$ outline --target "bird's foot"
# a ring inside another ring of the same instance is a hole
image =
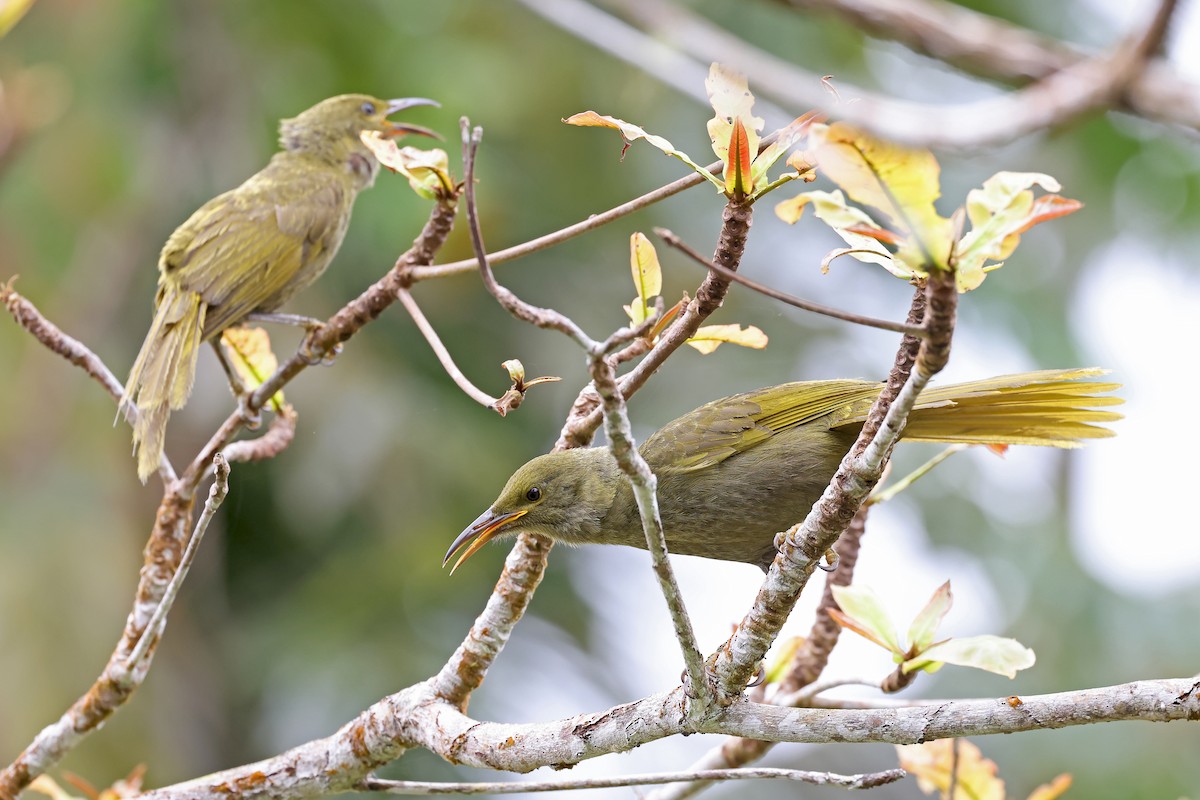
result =
[[[314,341],[324,328],[324,323],[317,322],[316,326],[311,329],[300,347],[300,356],[311,366],[322,365],[327,366],[331,365],[342,351],[342,343],[337,343],[332,348],[314,347]]]
[[[239,414],[247,430],[256,430],[260,428],[262,423],[262,418],[261,409],[251,409],[249,402],[253,392],[244,392],[236,395],[238,403]]]

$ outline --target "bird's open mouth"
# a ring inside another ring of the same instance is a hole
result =
[[[452,543],[443,560],[443,568],[460,548],[467,546],[466,550],[461,554],[451,569],[451,574],[466,560],[505,528],[528,513],[528,509],[498,514],[489,508],[468,526]]]
[[[408,134],[422,135],[441,140],[442,136],[429,128],[409,123],[397,122],[386,119],[387,127],[384,134],[393,138]],[[440,104],[432,99],[415,97],[393,99],[388,101],[387,116],[411,107],[423,105],[427,106],[440,107]]]

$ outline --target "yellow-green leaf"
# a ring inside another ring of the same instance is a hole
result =
[[[611,128],[619,131],[627,147],[630,142],[642,139],[663,152],[682,161],[703,176],[721,192],[725,191],[724,183],[690,158],[686,153],[677,149],[665,138],[648,133],[641,128],[625,121],[589,110],[571,116],[562,120],[564,123],[577,126]]]
[[[9,32],[25,14],[33,4],[34,0],[0,0],[0,39]]]
[[[806,638],[802,636],[791,636],[781,642],[777,642],[772,651],[772,657],[766,670],[765,683],[770,684],[776,684],[783,680],[790,670],[794,658],[804,644]]]
[[[516,385],[523,385],[525,378],[525,369],[521,361],[517,359],[510,359],[501,363],[502,368],[506,370],[512,382]]]
[[[851,248],[834,251],[834,255],[850,255],[863,262],[880,264],[893,274],[906,279],[913,277],[913,271],[906,265],[896,260],[888,249],[880,242],[880,238],[887,233],[862,210],[847,204],[845,197],[839,189],[829,192],[816,190],[801,193],[794,198],[778,203],[775,208],[776,214],[786,222],[793,223],[800,219],[805,209],[811,205],[816,216],[832,228]],[[822,264],[823,271],[828,271],[827,261]],[[878,231],[878,234],[869,234],[864,231]]]
[[[739,119],[745,132],[745,142],[751,160],[757,154],[760,137],[759,132],[763,129],[764,119],[752,115],[754,98],[743,75],[714,62],[705,81],[705,85],[715,116],[706,124],[714,152],[729,168],[729,150],[735,121]]]
[[[892,622],[878,595],[868,587],[860,585],[840,586],[835,585],[830,588],[842,613],[833,615],[836,621],[897,655],[903,654],[904,650],[900,645]]]
[[[998,777],[996,764],[983,756],[978,747],[965,739],[943,739],[921,744],[897,746],[900,766],[915,777],[921,791],[927,795],[937,792],[944,798],[948,796],[952,774],[957,787],[951,800],[1004,800],[1004,782]]]
[[[702,353],[707,354],[712,352],[723,343],[729,343],[757,349],[764,349],[768,343],[768,338],[762,330],[752,325],[743,328],[737,324],[700,326],[695,335],[688,339],[687,343]]]
[[[947,581],[937,589],[921,612],[915,617],[908,631],[908,640],[913,649],[919,653],[932,645],[937,629],[945,615],[952,606],[953,599],[950,587],[950,581]]]
[[[271,349],[269,335],[264,329],[256,327],[238,326],[225,329],[222,334],[222,340],[234,356],[230,360],[231,365],[247,388],[253,390],[262,385],[276,370],[278,366],[276,357]],[[277,409],[283,405],[284,398],[282,389],[271,398]]]
[[[907,673],[917,669],[925,669],[927,665],[935,663],[946,663],[976,668],[1013,678],[1017,671],[1033,666],[1036,659],[1034,652],[1012,638],[983,635],[974,637],[956,638],[933,645],[902,665],[902,670]]]
[[[388,138],[378,131],[363,131],[359,136],[382,165],[408,179],[411,189],[424,199],[436,199],[437,195],[451,192],[455,184],[449,173],[448,157],[445,151],[438,149],[422,150],[412,147],[399,147],[394,139]]]
[[[817,112],[809,112],[794,120],[781,130],[775,140],[754,157],[751,169],[751,185],[760,188],[768,170],[781,157],[802,137],[806,134],[809,128],[820,116]],[[803,176],[811,172],[812,166],[805,161],[798,161],[793,165],[792,158],[787,162],[796,168],[797,173]]]
[[[1052,176],[1039,173],[1000,172],[985,181],[982,187],[968,192],[966,210],[973,229],[962,238],[957,249],[957,280],[960,291],[970,291],[982,283],[988,271],[997,268],[999,264],[985,265],[989,261],[1002,261],[1008,258],[1019,243],[1021,233],[1042,222],[1072,213],[1083,206],[1079,201],[1052,194],[1035,197],[1032,187],[1036,185],[1049,192],[1056,193],[1062,188]]]
[[[913,252],[900,257],[916,269],[946,268],[954,233],[951,221],[938,215],[933,203],[940,195],[939,177],[940,167],[931,152],[903,147],[875,138],[844,122],[831,125],[814,125],[810,131],[809,150],[821,172],[836,183],[855,202],[874,207],[887,216],[893,228],[907,239]]]
[[[634,314],[630,315],[635,325],[640,324],[649,316],[648,310],[653,298],[659,295],[662,289],[662,281],[661,268],[655,248],[648,238],[640,232],[635,232],[630,239],[630,266],[637,296],[634,303],[640,305],[637,319],[633,319]]]

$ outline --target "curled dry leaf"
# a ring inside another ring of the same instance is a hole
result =
[[[233,355],[231,365],[247,389],[252,391],[262,385],[278,368],[277,358],[272,350],[268,333],[263,328],[247,326],[236,326],[223,330],[221,339]],[[277,413],[285,403],[282,390],[277,393],[270,399]]]
[[[540,384],[560,381],[561,377],[545,376],[526,381],[525,376],[525,369],[521,361],[516,359],[503,361],[501,366],[507,371],[513,384],[491,407],[503,417],[509,412],[518,408],[523,400],[526,392],[532,387]]]
[[[399,147],[395,140],[387,137],[377,131],[363,131],[359,136],[382,165],[406,178],[414,192],[427,200],[454,194],[455,184],[449,172],[448,157],[446,151],[436,148],[423,150],[409,146]]]

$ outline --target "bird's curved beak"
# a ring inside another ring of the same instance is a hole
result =
[[[499,513],[490,508],[468,526],[452,543],[443,560],[444,568],[456,551],[470,543],[466,550],[461,554],[451,569],[451,574],[466,560],[481,548],[504,528],[527,514],[528,509]]]
[[[393,138],[408,134],[413,134],[425,136],[441,140],[443,136],[428,128],[408,123],[395,122],[391,120],[386,120],[388,127],[385,134]],[[440,107],[439,103],[431,99],[415,97],[392,99],[388,101],[386,117],[408,108],[416,106],[427,106]]]

